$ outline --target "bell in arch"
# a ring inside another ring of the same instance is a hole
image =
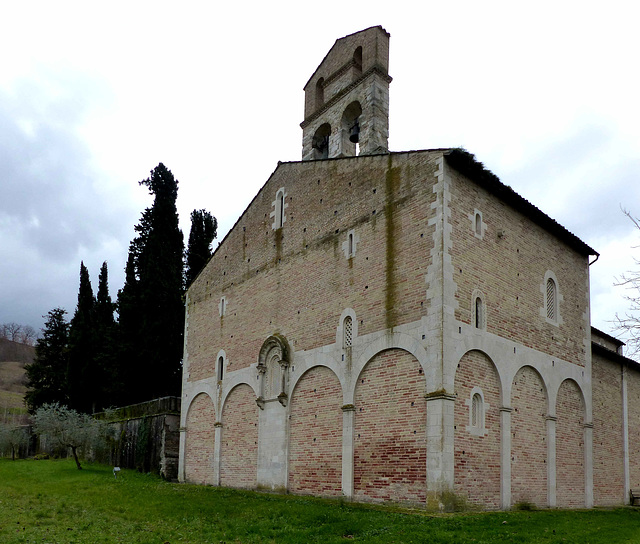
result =
[[[360,129],[358,119],[356,119],[353,126],[351,128],[349,139],[351,143],[359,143],[359,137]]]

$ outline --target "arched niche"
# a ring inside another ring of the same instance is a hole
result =
[[[260,382],[259,395],[256,401],[259,407],[263,409],[265,400],[276,399],[285,407],[288,399],[288,373],[290,361],[290,349],[286,340],[283,336],[276,334],[266,339],[261,348],[258,359],[258,367]]]

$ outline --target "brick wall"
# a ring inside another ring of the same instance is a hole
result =
[[[455,379],[455,391],[456,395],[454,420],[455,492],[466,497],[470,503],[479,505],[488,509],[499,509],[501,504],[500,487],[501,468],[500,463],[501,456],[500,449],[501,438],[500,429],[500,389],[498,376],[495,368],[489,357],[478,351],[471,351],[463,356],[458,366]],[[481,388],[485,404],[490,405],[485,411],[485,432],[481,437],[469,431],[471,394],[474,387]]]
[[[215,431],[214,427],[215,419],[215,412],[211,398],[205,394],[200,394],[194,398],[187,415],[187,422],[185,458],[185,478],[187,482],[210,485],[214,483],[213,474],[214,448]]]
[[[593,421],[593,446],[594,502],[596,506],[606,506],[623,504],[626,492],[624,486],[623,439],[622,377],[620,365],[606,360],[602,357],[594,355],[592,369]]]
[[[330,496],[341,496],[342,470],[342,390],[338,379],[332,371],[325,367],[314,367],[302,376],[296,386],[290,403],[289,438],[290,442],[289,459],[289,492]]]
[[[511,451],[512,459],[511,467],[512,477],[512,503],[529,502],[541,507],[547,506],[547,435],[546,428],[547,402],[543,384],[537,372],[530,367],[524,367],[517,372],[512,386],[511,415],[512,447]]]
[[[341,313],[348,306],[356,311],[360,335],[415,321],[426,315],[424,275],[433,243],[434,226],[428,226],[434,196],[428,187],[434,180],[436,152],[282,164],[237,223],[189,291],[189,317],[187,343],[190,381],[213,376],[216,354],[223,348],[228,358],[228,372],[254,364],[264,339],[276,332],[286,337],[296,352],[334,343]],[[277,190],[286,187],[286,220],[283,228],[273,231],[270,214]],[[352,228],[357,236],[356,255],[350,259],[345,256],[342,246]],[[226,315],[221,319],[218,308],[222,295],[227,299]],[[355,160],[359,160],[357,169],[352,168]]]
[[[355,402],[354,449],[354,495],[356,500],[385,500],[424,503],[426,499],[426,408],[424,375],[420,372],[421,368],[413,356],[401,350],[393,349],[378,354],[369,362],[360,376],[356,387]]]
[[[255,395],[248,385],[243,384],[233,389],[227,398],[222,413],[222,429],[221,452],[220,481],[223,486],[242,488],[252,488],[256,487],[258,437],[258,408],[255,401]]]
[[[557,487],[556,498],[557,506],[561,508],[576,508],[585,506],[584,438],[584,404],[581,393],[576,383],[571,380],[564,380],[557,395],[556,414],[557,418],[556,429],[556,483]]]
[[[451,251],[457,288],[456,299],[458,307],[454,316],[461,321],[471,323],[473,289],[479,289],[485,294],[486,314],[486,327],[488,331],[578,365],[585,365],[585,343],[590,324],[584,318],[588,311],[587,302],[588,269],[586,257],[580,255],[523,216],[456,172],[451,167],[452,189],[451,217],[453,246]],[[544,296],[540,289],[548,269],[554,272],[558,281],[559,293],[564,297],[559,308],[562,323],[558,326],[548,323],[540,311],[544,306]],[[480,240],[474,233],[472,218],[476,209],[482,213],[483,235]],[[504,236],[498,237],[498,231],[502,231]]]

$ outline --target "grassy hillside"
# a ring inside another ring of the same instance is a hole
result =
[[[3,350],[0,350],[0,356],[4,355],[7,360],[0,360],[0,422],[12,422],[17,419],[21,419],[26,412],[23,399],[26,391],[26,380],[25,365],[32,361],[33,357],[33,347],[19,344],[16,346],[10,346],[5,341],[2,346]]]
[[[181,484],[171,484],[150,475],[124,470],[114,479],[111,467],[87,465],[85,470],[78,471],[71,460],[45,461],[0,459],[0,541],[4,544],[35,542],[90,544],[105,543],[149,544],[260,543],[294,544],[359,542],[375,544],[406,543],[452,544],[513,543],[523,544],[556,543],[577,543],[604,544],[640,541],[640,508],[621,508],[613,510],[567,511],[552,510],[430,515],[423,511],[369,506],[304,497],[269,494]]]

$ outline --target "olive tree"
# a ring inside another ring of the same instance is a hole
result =
[[[78,470],[82,469],[77,455],[80,448],[85,454],[89,449],[99,447],[106,439],[106,431],[107,427],[105,423],[97,420],[87,414],[81,413],[57,403],[43,405],[37,409],[33,417],[33,424],[35,433],[50,440],[52,445],[70,449]]]
[[[26,427],[22,426],[14,425],[0,424],[0,453],[4,454],[11,450],[11,459],[15,461],[16,452],[27,445],[29,440],[29,434]]]

